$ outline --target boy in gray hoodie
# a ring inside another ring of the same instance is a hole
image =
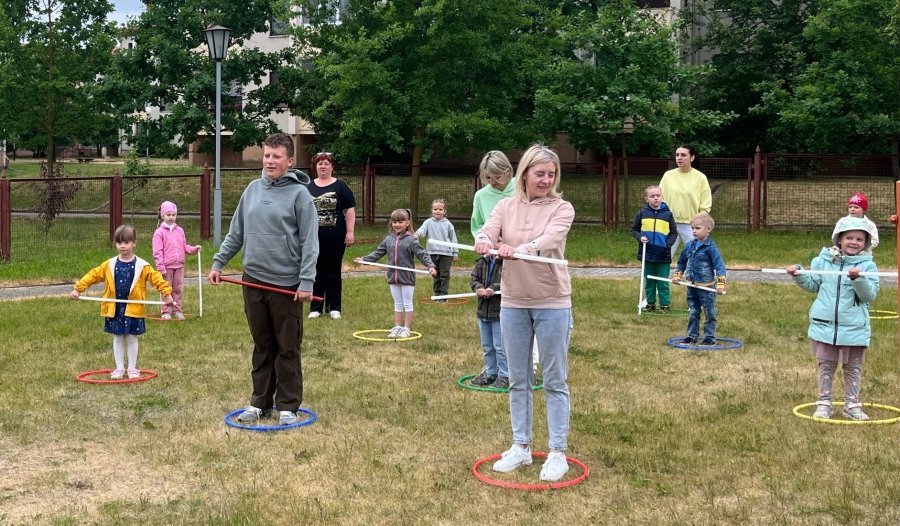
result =
[[[292,292],[294,297],[251,287],[243,288],[245,311],[254,344],[251,374],[253,389],[250,405],[236,419],[241,422],[254,422],[269,414],[273,404],[280,413],[280,425],[290,425],[299,422],[298,410],[302,401],[302,373],[300,355],[302,336],[302,301],[311,301],[318,254],[318,214],[306,187],[311,180],[302,172],[290,169],[294,159],[293,141],[287,134],[275,133],[264,141],[264,167],[261,177],[251,182],[242,195],[233,215],[229,231],[216,254],[208,279],[211,284],[219,285],[221,269],[242,249],[243,281]]]

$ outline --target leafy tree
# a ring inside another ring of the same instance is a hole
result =
[[[816,14],[808,19],[801,38],[802,49],[794,57],[795,67],[786,82],[766,81],[757,84],[763,97],[756,113],[778,116],[770,130],[779,144],[803,151],[849,153],[887,152],[900,153],[900,50],[900,19],[900,4],[875,0],[831,0]]]
[[[140,132],[129,136],[129,141],[141,150],[148,149],[161,155],[176,157],[183,154],[200,132],[206,132],[209,139],[200,143],[201,150],[212,151],[215,114],[215,66],[206,49],[205,28],[215,23],[231,29],[229,54],[222,64],[222,128],[232,133],[225,140],[235,152],[261,142],[267,134],[278,130],[269,117],[280,101],[273,96],[277,88],[269,86],[241,93],[243,86],[261,86],[264,77],[284,60],[283,53],[261,51],[248,45],[248,40],[254,33],[267,31],[267,23],[278,11],[271,0],[249,0],[238,2],[227,2],[208,0],[153,0],[137,20],[132,20],[123,30],[123,35],[136,41],[132,49],[117,49],[113,66],[103,81],[104,94],[112,114],[119,116],[118,127],[130,130],[132,124],[139,121]],[[150,106],[165,108],[166,112],[159,120],[142,120],[142,114]]]
[[[114,28],[106,19],[112,8],[108,0],[9,0],[3,4],[7,22],[0,25],[0,40],[2,44],[2,74],[0,78],[0,113],[6,123],[6,132],[24,138],[35,137],[31,143],[42,142],[45,146],[51,172],[56,162],[56,145],[93,136],[102,125],[100,106],[95,80],[105,71],[114,43]]]
[[[668,153],[675,138],[694,138],[697,130],[717,128],[731,116],[724,110],[700,110],[692,105],[691,92],[703,73],[704,69],[679,63],[679,25],[667,23],[652,11],[636,8],[634,0],[611,0],[596,2],[572,2],[560,32],[567,51],[565,56],[540,73],[541,81],[536,95],[537,119],[547,132],[567,132],[571,143],[581,152],[592,147],[604,152],[619,146],[623,150],[648,145]]]
[[[314,125],[321,145],[349,160],[411,152],[412,160],[410,207],[415,213],[418,203],[419,167],[438,146],[452,154],[462,154],[470,148],[510,148],[524,145],[538,137],[532,126],[534,79],[530,74],[530,64],[543,62],[554,40],[538,23],[544,11],[533,2],[514,0],[352,0],[343,2],[311,0],[298,0],[299,12],[308,26],[297,28],[297,60],[282,73],[286,86],[295,93],[290,107]],[[340,8],[340,23],[334,22]]]
[[[793,79],[799,65],[797,58],[805,53],[802,35],[808,19],[819,11],[821,0],[783,0],[775,3],[770,0],[695,0],[682,15],[699,29],[699,36],[693,42],[694,49],[714,52],[711,62],[713,69],[697,95],[698,104],[705,109],[725,112],[734,111],[737,117],[717,132],[704,135],[708,141],[720,143],[728,154],[750,154],[758,144],[765,150],[775,150],[785,147],[767,133],[778,119],[778,114],[757,110],[763,99],[763,85],[779,84],[786,93],[794,93]]]

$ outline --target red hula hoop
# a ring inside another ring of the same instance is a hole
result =
[[[75,378],[80,382],[96,384],[116,384],[133,383],[146,381],[158,377],[157,372],[150,370],[140,370],[141,376],[137,378],[130,378],[124,377],[121,379],[93,379],[88,377],[101,374],[109,375],[114,369],[100,369],[102,370],[97,370],[81,373]]]
[[[282,294],[291,296],[295,296],[295,290],[294,292],[258,284],[251,283],[243,281],[222,276],[219,276],[220,281],[236,284],[243,286]],[[324,301],[324,298],[313,296],[311,300],[319,302]]]
[[[552,489],[561,489],[579,484],[585,480],[589,474],[589,469],[586,464],[577,459],[566,456],[567,461],[581,468],[582,474],[572,479],[560,482],[536,484],[506,482],[491,478],[479,473],[478,468],[484,463],[500,459],[502,455],[500,453],[479,459],[472,465],[472,473],[479,480],[489,485],[510,489],[526,490],[533,491],[540,491]],[[544,452],[532,452],[532,458],[542,458],[548,455]]]

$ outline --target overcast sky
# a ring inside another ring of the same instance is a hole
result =
[[[129,16],[138,16],[143,10],[143,3],[139,0],[112,0],[114,11],[111,15],[111,20],[120,23],[125,22]]]

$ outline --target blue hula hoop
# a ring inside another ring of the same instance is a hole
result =
[[[681,343],[681,340],[685,340],[686,336],[679,336],[667,340],[667,344],[673,348],[689,350],[704,351],[716,351],[737,349],[743,346],[743,342],[740,340],[728,338],[717,338],[717,345],[707,345],[687,344]]]
[[[301,420],[293,424],[285,425],[264,426],[243,424],[233,420],[239,414],[244,411],[244,408],[240,408],[225,415],[224,419],[226,424],[231,427],[252,431],[262,432],[277,431],[282,431],[307,426],[313,423],[317,420],[317,414],[311,410],[300,408],[296,412],[305,414],[309,417],[305,420]]]

